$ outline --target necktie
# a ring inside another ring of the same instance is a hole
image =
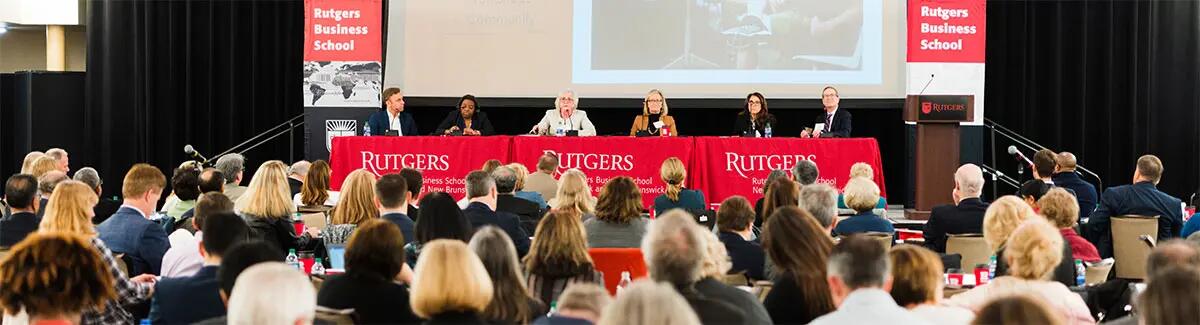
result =
[[[827,114],[826,121],[825,120],[824,130],[821,131],[823,132],[829,132],[831,128],[831,126],[832,114]]]

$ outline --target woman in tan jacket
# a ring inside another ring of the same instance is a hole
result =
[[[638,136],[640,132],[643,136],[648,135],[660,135],[660,128],[669,130],[667,136],[676,136],[678,135],[674,118],[668,115],[668,107],[665,101],[665,97],[659,89],[652,89],[648,93],[643,102],[643,114],[636,116],[630,132],[630,136]],[[656,122],[663,122],[657,126]]]

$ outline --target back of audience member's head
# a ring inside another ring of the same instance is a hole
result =
[[[1065,151],[1059,153],[1055,156],[1056,172],[1075,172],[1077,165],[1077,160],[1074,154]]]
[[[46,155],[40,151],[31,151],[24,157],[20,172],[22,174],[33,174],[33,167],[36,160]]]
[[[39,188],[37,179],[28,174],[17,174],[12,176],[7,180],[4,193],[7,202],[13,209],[33,209],[38,202],[39,198]],[[41,207],[42,210],[47,207]]]
[[[410,290],[410,306],[417,316],[427,319],[446,312],[468,312],[482,315],[492,299],[494,285],[482,263],[476,255],[472,253],[464,242],[452,240],[436,240],[426,244],[422,250],[414,270],[415,277]]]
[[[1018,227],[1012,234],[1008,240],[1004,255],[1009,265],[1009,274],[1020,279],[1031,280],[1047,280],[1061,260],[1062,254],[1063,240],[1059,231],[1042,218],[1030,218]]]
[[[792,174],[795,181],[801,186],[806,186],[815,183],[819,175],[819,170],[815,162],[808,160],[801,160],[796,163],[792,170]]]
[[[400,228],[393,223],[382,219],[374,218],[360,224],[347,241],[345,257],[347,272],[360,276],[371,278],[381,282],[389,281],[399,274],[406,260],[404,245],[405,241]]]
[[[683,189],[687,174],[686,168],[681,160],[676,157],[670,157],[663,162],[660,168],[660,179],[665,183],[665,195],[671,202],[679,202],[679,195]]]
[[[889,292],[899,306],[911,308],[916,305],[929,304],[936,304],[943,295],[943,264],[937,253],[919,246],[905,244],[896,246],[888,252],[892,268],[893,283]]]
[[[1164,167],[1162,162],[1156,155],[1142,155],[1137,161],[1136,173],[1140,178],[1142,180],[1151,182],[1155,184],[1158,184],[1164,171]]]
[[[359,169],[350,173],[343,182],[337,204],[333,208],[330,214],[330,224],[352,224],[357,225],[367,220],[380,217],[375,198],[375,188],[376,180],[374,175],[364,169]]]
[[[551,212],[545,215],[539,222],[528,253],[524,258],[525,271],[532,274],[545,275],[565,271],[571,274],[580,274],[593,270],[593,261],[588,253],[588,247],[584,229],[578,215],[562,210]]]
[[[605,308],[602,316],[598,325],[652,324],[663,325],[687,325],[700,324],[699,318],[685,299],[670,285],[646,280],[637,280],[623,290],[621,295]]]
[[[1021,186],[1018,193],[1023,200],[1029,205],[1034,208],[1037,208],[1037,201],[1048,192],[1051,186],[1043,181],[1038,179],[1035,179],[1024,182]]]
[[[1038,177],[1045,178],[1052,176],[1056,165],[1056,153],[1048,149],[1041,149],[1036,152],[1032,158],[1034,169]]]
[[[1049,304],[1040,298],[1029,294],[1019,294],[993,299],[982,306],[971,324],[976,325],[1025,325],[1029,324],[1050,325],[1060,325],[1065,323],[1060,314],[1049,308]]]
[[[406,180],[399,174],[393,173],[381,176],[376,182],[375,186],[376,196],[382,208],[387,209],[398,209],[406,207],[407,201],[407,193],[408,189]]]
[[[698,281],[702,278],[703,264],[706,253],[706,247],[694,220],[684,211],[677,209],[673,209],[656,218],[650,224],[642,241],[641,247],[650,277],[658,281],[666,282],[679,286],[684,286]]]
[[[800,194],[799,206],[804,209],[817,220],[821,227],[828,229],[832,229],[837,221],[837,199],[838,193],[834,188],[826,184],[813,184],[800,189]]]
[[[147,195],[152,195],[156,193],[160,195],[166,184],[166,177],[158,168],[148,164],[142,163],[133,165],[123,178],[122,189],[122,194],[125,199],[140,199]]]
[[[872,181],[865,178],[854,178],[849,180],[843,190],[845,203],[847,207],[861,213],[874,209],[878,202],[880,197],[880,188]]]
[[[88,186],[78,181],[69,180],[61,183],[50,196],[45,213],[37,229],[41,232],[51,232],[58,231],[91,236],[97,234],[91,221],[94,214],[93,208],[98,203],[98,198]]]
[[[205,168],[200,174],[199,181],[199,188],[202,193],[213,192],[223,192],[225,183],[224,178],[224,174],[219,170],[215,168]]]
[[[473,230],[471,225],[457,205],[454,199],[444,192],[431,192],[423,197],[419,202],[420,210],[414,229],[415,243],[427,243],[436,239],[452,239],[466,242],[470,237]]]
[[[288,174],[290,176],[299,176],[303,179],[309,171],[311,166],[311,162],[304,160],[299,161],[295,162],[289,167]]]
[[[851,179],[860,177],[865,178],[869,180],[873,180],[874,173],[873,168],[869,164],[862,162],[857,162],[852,165],[850,169],[849,177]]]
[[[16,314],[21,311],[27,313],[30,319],[76,316],[87,310],[102,310],[107,302],[117,298],[116,288],[107,264],[102,258],[87,237],[54,231],[53,233],[33,233],[14,246],[0,262],[0,283],[4,283],[4,289],[0,291],[0,310],[7,310],[6,314]]]
[[[196,200],[201,193],[199,187],[200,182],[199,177],[200,171],[192,168],[177,168],[174,172],[171,181],[171,186],[174,193],[179,200],[186,201]]]
[[[766,193],[769,189],[770,185],[774,183],[776,179],[783,178],[789,178],[786,170],[776,169],[770,172],[767,177],[762,187],[762,193]]]
[[[316,300],[316,292],[308,277],[297,270],[282,263],[268,262],[249,267],[238,276],[238,281],[230,295],[227,320],[229,324],[311,324],[315,316]]]
[[[1176,266],[1189,268],[1200,270],[1200,247],[1193,243],[1184,240],[1172,239],[1158,243],[1148,256],[1146,265],[1147,269],[1147,274],[1152,280],[1157,272],[1172,266]]]
[[[283,262],[283,257],[278,249],[269,243],[258,240],[247,240],[236,244],[226,249],[217,276],[222,293],[228,298],[241,274],[248,268],[259,263],[270,262]]]
[[[632,179],[626,176],[620,176],[609,179],[607,183],[603,186],[599,195],[596,207],[596,217],[600,220],[615,223],[628,223],[641,217],[643,203],[641,190]]]
[[[766,221],[762,236],[764,250],[773,263],[778,277],[791,277],[801,290],[800,295],[806,303],[801,306],[809,315],[822,315],[835,309],[826,278],[827,272],[827,262],[833,247],[833,241],[826,229],[822,228],[808,212],[797,207],[785,207],[778,210]]]
[[[49,172],[53,171],[57,171],[62,172],[59,167],[57,162],[54,158],[47,156],[41,156],[35,160],[31,166],[30,173],[39,178],[43,175]]]
[[[423,176],[421,171],[413,168],[402,168],[399,173],[406,181],[407,188],[412,200],[416,200],[423,187]]]
[[[301,188],[300,197],[302,204],[306,206],[322,206],[329,199],[330,179],[331,170],[329,164],[323,160],[316,160],[310,164],[308,171],[305,177],[305,181]]]
[[[489,174],[493,172],[498,167],[502,166],[502,162],[497,159],[492,159],[485,161],[480,170],[484,172]]]
[[[540,156],[536,166],[537,171],[543,172],[552,175],[559,166],[559,160],[557,155],[550,153],[545,153]]]
[[[40,192],[44,194],[53,192],[56,186],[62,182],[69,179],[66,174],[57,170],[44,173],[38,179],[38,188]]]
[[[842,239],[834,246],[828,261],[828,270],[830,285],[835,301],[839,301],[854,290],[869,288],[881,288],[890,289],[891,281],[890,271],[891,267],[886,247],[870,237],[862,235],[852,235]]]
[[[799,206],[799,185],[795,182],[789,179],[777,179],[769,188],[764,199],[762,209],[762,214],[765,219],[769,219],[777,209],[787,206]]]
[[[732,269],[732,261],[725,246],[720,240],[717,235],[700,225],[696,225],[698,228],[697,232],[703,241],[705,246],[705,253],[702,265],[702,278],[709,278],[720,279]]]
[[[514,171],[515,177],[516,178],[514,186],[514,191],[522,191],[524,188],[525,180],[529,174],[529,170],[523,165],[519,163],[511,163],[506,166]]]
[[[102,183],[102,180],[96,170],[91,167],[84,167],[76,171],[72,179],[78,181],[82,182],[90,187],[99,195]]]
[[[252,178],[244,194],[239,197],[235,203],[235,209],[240,213],[258,218],[290,218],[295,208],[286,179],[286,165],[277,160],[271,160],[260,165]]]
[[[489,174],[496,184],[497,192],[500,194],[509,194],[515,191],[517,187],[517,172],[508,166],[498,166]]]
[[[985,212],[983,223],[983,236],[992,251],[998,251],[1012,232],[1023,222],[1035,214],[1030,206],[1021,199],[1015,196],[1009,195],[1002,197],[991,203]]]
[[[471,199],[488,196],[496,189],[496,185],[495,181],[488,172],[477,170],[469,173],[465,178],[465,183],[467,198]]]
[[[954,175],[955,185],[955,189],[960,199],[967,198],[977,198],[981,195],[983,187],[985,181],[982,173],[982,169],[975,165],[969,163],[961,166],[957,169]]]
[[[209,216],[221,213],[232,213],[234,208],[234,203],[226,196],[222,193],[218,192],[209,192],[200,196],[195,205],[193,215],[193,220],[197,230],[203,230],[204,224]]]
[[[553,208],[560,209],[574,210],[578,213],[583,214],[591,213],[594,208],[591,196],[591,189],[587,182],[587,177],[582,171],[573,168],[562,173],[559,180],[559,185],[554,200],[557,202]]]
[[[245,157],[240,154],[235,153],[232,153],[221,156],[214,165],[216,169],[220,170],[225,178],[225,183],[233,183],[241,178],[242,174],[245,169]]]
[[[598,285],[590,283],[573,283],[568,285],[559,297],[556,306],[558,314],[587,320],[595,324],[601,317],[605,308],[612,302],[612,299],[604,288]]]
[[[1138,295],[1135,305],[1140,315],[1141,324],[1193,324],[1200,320],[1200,271],[1192,267],[1171,266],[1156,273],[1148,283],[1145,290]]]
[[[249,227],[245,221],[231,211],[223,211],[207,216],[204,220],[202,226],[203,230],[201,243],[206,254],[215,256],[222,257],[229,248],[237,244],[248,240],[250,233]]]
[[[1055,187],[1050,190],[1038,200],[1039,212],[1056,227],[1060,229],[1072,228],[1078,223],[1079,215],[1079,206],[1076,198],[1063,188]]]
[[[732,196],[725,199],[721,204],[717,212],[717,227],[719,231],[726,232],[742,232],[748,230],[752,225],[755,218],[755,212],[747,199],[741,196]]]
[[[492,300],[484,313],[484,318],[492,321],[518,323],[527,323],[536,318],[528,303],[530,295],[526,286],[514,244],[509,236],[502,230],[494,226],[485,226],[478,230],[474,235],[468,245],[485,267],[494,285]]]

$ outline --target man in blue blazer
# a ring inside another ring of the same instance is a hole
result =
[[[408,191],[407,182],[404,177],[396,173],[381,176],[377,182],[375,188],[377,198],[381,207],[380,212],[382,218],[397,225],[401,230],[404,242],[407,244],[414,241],[414,233],[415,223],[407,214],[407,201]]]
[[[384,135],[389,131],[397,131],[400,136],[414,136],[419,135],[415,121],[410,114],[404,111],[404,104],[403,95],[400,89],[395,87],[385,89],[383,95],[386,110],[375,112],[369,117],[367,125],[370,130],[370,135]]]
[[[1055,172],[1052,178],[1054,185],[1072,190],[1076,196],[1077,202],[1080,208],[1079,217],[1082,220],[1087,220],[1090,216],[1092,212],[1096,210],[1098,198],[1098,194],[1094,185],[1083,180],[1076,171],[1077,162],[1075,156],[1069,152],[1062,152],[1057,154]]]
[[[208,319],[225,315],[226,309],[219,293],[220,287],[218,271],[225,251],[236,244],[248,240],[249,228],[243,219],[232,212],[222,212],[205,217],[199,250],[204,259],[204,266],[193,276],[162,279],[156,283],[154,298],[151,305],[150,319],[153,324],[191,324]]]
[[[1133,184],[1107,188],[1101,197],[1100,203],[1096,211],[1092,213],[1087,228],[1091,234],[1088,239],[1094,242],[1102,258],[1113,257],[1113,244],[1110,217],[1128,215],[1158,216],[1159,229],[1157,241],[1160,242],[1178,236],[1182,227],[1182,201],[1158,190],[1156,186],[1160,179],[1163,171],[1163,166],[1160,159],[1153,155],[1144,155],[1138,159],[1133,179]]]
[[[155,209],[166,183],[165,176],[158,168],[147,164],[137,164],[132,167],[123,180],[122,189],[124,200],[123,204],[115,214],[96,227],[100,239],[115,253],[125,254],[129,261],[128,273],[132,275],[149,274],[159,275],[164,254],[170,246],[165,230],[158,224],[149,220]]]
[[[462,211],[476,230],[488,225],[496,226],[504,231],[513,241],[519,257],[525,256],[530,246],[530,237],[521,227],[519,218],[515,215],[509,213],[496,211],[498,193],[494,180],[486,171],[472,171],[466,178],[466,188],[467,196],[471,203]]]

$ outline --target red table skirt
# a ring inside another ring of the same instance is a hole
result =
[[[339,190],[345,176],[355,169],[365,169],[377,175],[397,172],[402,168],[409,167],[421,170],[425,179],[422,193],[437,191],[447,192],[459,200],[465,193],[463,178],[471,171],[479,169],[488,159],[498,159],[505,163],[518,162],[531,169],[535,168],[539,156],[546,152],[552,152],[560,157],[560,172],[576,167],[585,173],[596,196],[607,179],[618,176],[630,176],[641,189],[645,206],[650,207],[656,197],[664,192],[664,184],[658,174],[663,160],[677,156],[688,168],[686,187],[703,191],[708,203],[718,203],[731,195],[741,195],[753,202],[762,196],[762,188],[768,174],[775,169],[790,170],[799,160],[810,160],[816,163],[821,172],[818,181],[840,189],[847,182],[851,164],[864,162],[872,166],[882,195],[886,197],[881,159],[877,142],[872,138],[825,139],[712,137],[540,137],[518,136],[462,137],[371,137],[349,136],[333,138],[330,160],[332,171],[331,186]]]

